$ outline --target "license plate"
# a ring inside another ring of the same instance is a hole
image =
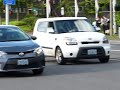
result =
[[[29,64],[28,59],[20,59],[22,60],[18,60],[17,65],[28,65]]]
[[[95,49],[91,49],[89,50],[88,51],[88,55],[96,55],[97,54],[97,50]]]

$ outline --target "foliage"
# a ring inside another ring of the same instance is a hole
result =
[[[74,3],[74,0],[69,1],[71,0],[60,0],[62,1],[58,3],[58,6],[56,6],[56,10],[57,9],[61,10],[61,7],[64,7],[65,15],[66,16],[73,16],[74,14],[74,7],[72,7]]]
[[[10,24],[12,25],[21,26],[26,25],[25,22],[21,21],[11,21]]]
[[[22,22],[24,22],[29,28],[30,26],[31,31],[32,30],[37,19],[36,17],[27,17],[23,19]]]
[[[109,4],[110,0],[99,0],[99,4],[100,10],[101,11],[105,10],[107,6],[109,9]]]
[[[120,12],[117,12],[116,15],[116,21],[118,26],[120,26]]]
[[[79,6],[83,6],[84,8],[84,12],[86,15],[90,15],[95,13],[95,0],[82,0],[79,4]],[[101,11],[107,8],[105,7],[108,7],[109,5],[109,0],[98,0],[99,6],[99,10]],[[103,14],[101,13],[99,12],[99,14]]]
[[[15,25],[19,27],[25,31],[27,31],[25,32],[33,30],[34,25],[37,19],[38,18],[30,15],[27,15],[25,18],[19,21],[13,21],[15,20],[11,21],[10,20],[10,25]]]
[[[27,32],[31,32],[33,30],[31,28],[26,25],[22,26],[18,26],[24,31]]]
[[[90,15],[95,13],[95,7],[94,0],[83,0],[83,1],[79,3],[79,5],[84,7],[84,12],[86,15]]]
[[[120,25],[120,11],[116,11],[116,22],[119,27]],[[117,3],[118,4],[120,4],[120,0],[118,0]]]
[[[109,40],[118,40],[119,39],[118,35],[114,35],[110,36],[111,35],[106,35]]]

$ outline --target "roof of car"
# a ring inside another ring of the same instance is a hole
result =
[[[0,25],[0,27],[16,27],[18,26],[12,25]]]
[[[36,21],[42,22],[40,21],[50,21],[63,20],[67,20],[80,19],[88,19],[85,17],[55,17],[51,18],[41,18]]]

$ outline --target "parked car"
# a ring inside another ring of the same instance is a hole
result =
[[[0,25],[0,70],[1,72],[16,71],[28,70],[32,70],[34,74],[41,74],[43,72],[45,65],[45,58],[44,53],[42,49],[39,45],[32,41],[36,39],[36,37],[32,36],[30,36],[25,33],[16,26],[8,25]]]
[[[66,64],[69,60],[73,60],[86,59],[98,58],[101,63],[106,63],[109,61],[110,55],[110,44],[107,38],[104,34],[97,32],[94,27],[90,24],[88,19],[84,17],[59,17],[57,18],[47,18],[39,19],[37,20],[34,28],[33,35],[37,37],[36,42],[41,45],[45,54],[45,56],[51,56],[55,57],[58,64]]]

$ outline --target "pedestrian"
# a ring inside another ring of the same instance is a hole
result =
[[[109,19],[104,16],[101,18],[101,21],[102,29],[105,35],[107,31],[107,35],[108,34],[109,28],[109,23],[108,25]]]
[[[100,27],[101,23],[101,20],[99,16],[96,18],[96,26],[99,27]]]

